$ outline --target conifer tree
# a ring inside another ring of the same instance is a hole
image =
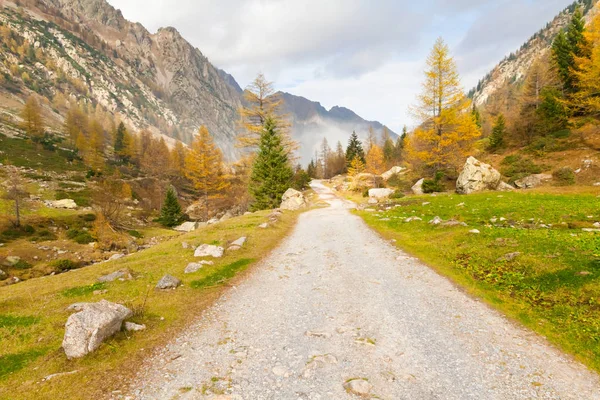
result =
[[[176,194],[175,190],[171,187],[169,187],[166,193],[165,199],[161,211],[160,216],[158,220],[162,225],[168,227],[172,227],[178,225],[182,221],[183,217],[183,213]]]
[[[21,114],[23,120],[22,127],[30,138],[35,141],[39,141],[44,135],[45,131],[41,112],[41,108],[36,98],[32,94],[27,100]]]
[[[311,159],[311,160],[307,167],[307,174],[308,174],[310,178],[316,178],[316,167],[314,159]]]
[[[482,119],[481,114],[475,105],[473,105],[472,112],[473,117],[478,128],[481,129],[482,127]]]
[[[348,170],[348,175],[352,177],[364,172],[365,170],[365,165],[361,158],[357,155],[351,162],[349,167]]]
[[[372,173],[370,174],[378,175],[384,172],[385,165],[384,160],[384,154],[382,149],[378,145],[374,144],[369,151],[366,158],[366,164],[367,172]]]
[[[358,157],[364,165],[366,161],[365,158],[365,153],[361,143],[356,132],[353,132],[349,140],[349,143],[346,152],[346,159],[349,166],[353,160]]]
[[[215,144],[207,128],[203,126],[199,130],[198,134],[192,143],[190,151],[188,151],[185,159],[186,171],[186,176],[191,180],[195,187],[202,195],[204,202],[205,214],[205,218],[208,219],[211,205],[211,201],[219,198],[223,196],[223,192],[227,189],[229,185],[223,172],[223,164],[221,151]]]
[[[126,128],[123,122],[120,122],[115,135],[114,147],[114,151],[116,155],[122,158],[123,152],[125,149],[125,142]]]
[[[276,122],[272,118],[268,117],[262,132],[258,152],[254,163],[250,180],[249,191],[253,198],[251,209],[255,211],[258,210],[277,208],[281,203],[282,197],[285,192],[290,186],[293,172],[289,165],[289,159],[282,143],[282,139],[277,130]]]
[[[503,114],[499,114],[497,118],[493,127],[492,132],[489,139],[489,147],[491,151],[498,150],[503,144],[506,131],[506,122]]]

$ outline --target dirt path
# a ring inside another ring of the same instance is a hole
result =
[[[356,398],[345,391],[344,382],[358,378],[368,379],[362,386],[372,385],[371,396],[382,399],[600,399],[599,377],[547,345],[535,335],[514,325],[482,303],[467,296],[417,260],[407,256],[376,235],[357,217],[350,214],[347,203],[334,198],[325,187],[316,182],[313,187],[333,205],[329,208],[311,211],[302,215],[293,233],[238,287],[232,289],[204,314],[198,324],[184,333],[147,363],[130,392],[130,398],[151,399],[301,399],[348,399]]]

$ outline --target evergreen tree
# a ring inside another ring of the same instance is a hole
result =
[[[307,170],[307,174],[308,174],[310,178],[316,178],[316,165],[314,159],[311,159],[310,163],[308,165]]]
[[[126,128],[123,122],[121,122],[118,127],[116,132],[114,146],[114,151],[117,156],[121,156],[125,147],[125,142]]]
[[[282,139],[277,130],[276,121],[267,116],[261,135],[258,152],[254,163],[250,180],[249,190],[254,199],[251,207],[252,211],[276,208],[281,204],[282,197],[285,192],[290,186],[293,175],[293,172],[289,165],[287,153],[282,143]]]
[[[366,162],[365,157],[365,153],[362,145],[356,133],[357,132],[353,132],[350,138],[348,146],[346,152],[346,160],[349,166],[353,160],[357,157],[361,160],[364,165]]]
[[[576,75],[577,69],[576,58],[585,56],[588,48],[584,34],[585,30],[585,21],[580,9],[578,7],[574,13],[566,31],[562,31],[558,34],[553,43],[552,50],[554,61],[558,70],[559,76],[563,84],[563,88],[569,93],[576,91]]]
[[[492,132],[489,139],[489,147],[492,152],[502,147],[504,141],[504,137],[506,132],[506,122],[503,114],[499,114],[497,118],[493,127]]]
[[[475,123],[478,127],[480,130],[482,127],[482,119],[481,114],[475,105],[473,103],[472,113]]]
[[[170,186],[166,193],[166,195],[161,211],[160,216],[158,220],[162,225],[168,227],[172,227],[177,225],[183,220],[183,215],[181,207],[178,201],[177,196],[175,190]]]
[[[385,165],[389,165],[393,163],[395,156],[395,147],[394,143],[391,138],[388,129],[384,126],[382,135],[383,143],[383,150]]]

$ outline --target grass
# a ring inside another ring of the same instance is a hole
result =
[[[547,338],[557,346],[570,353],[596,371],[600,371],[600,233],[584,232],[581,228],[592,228],[594,222],[600,221],[599,190],[572,188],[561,193],[557,187],[538,192],[484,193],[467,196],[449,195],[411,197],[397,201],[397,206],[388,211],[369,212],[358,211],[368,224],[390,239],[396,239],[399,246],[466,288],[471,293],[484,299],[490,304]],[[467,223],[468,227],[444,227],[427,224],[437,215],[445,220],[454,219]],[[519,252],[520,256],[511,261],[500,260],[505,254]],[[423,221],[403,222],[409,216],[419,216]],[[479,229],[480,234],[468,233],[472,229]]]
[[[29,280],[19,284],[0,288],[0,398],[20,399],[41,398],[77,399],[110,397],[112,391],[125,388],[126,383],[136,372],[144,359],[151,355],[155,348],[163,346],[199,316],[225,289],[230,281],[241,279],[246,271],[279,243],[293,227],[297,214],[288,212],[283,215],[281,221],[267,229],[257,229],[258,225],[266,221],[270,212],[266,211],[236,218],[183,235],[174,233],[172,238],[149,249],[114,261],[93,265],[58,275]],[[133,322],[146,324],[147,329],[139,333],[120,332],[102,345],[96,352],[78,360],[67,360],[61,348],[65,322],[70,314],[65,310],[69,305],[78,302],[95,302],[103,299],[126,305],[134,311]],[[182,249],[182,241],[195,246],[204,243],[217,243],[224,245],[242,236],[247,236],[248,240],[240,251],[226,252],[223,258],[193,274],[183,274],[184,269],[189,262],[196,261],[192,249]],[[97,277],[128,267],[137,278],[131,281],[98,284]],[[158,291],[153,288],[164,274],[170,274],[182,280],[184,285],[174,291]],[[63,375],[49,381],[42,381],[46,375],[73,371],[79,371],[71,375]],[[154,228],[142,232],[147,238],[164,230]],[[108,291],[101,295],[93,295],[96,290]]]

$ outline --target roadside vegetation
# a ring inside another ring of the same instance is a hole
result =
[[[204,308],[208,307],[232,281],[263,257],[284,238],[295,222],[297,213],[285,212],[275,224],[271,220],[268,229],[257,228],[259,224],[268,221],[269,211],[262,211],[233,219],[168,240],[149,249],[120,259],[57,275],[31,280],[3,288],[0,292],[0,372],[0,398],[95,398],[108,396],[132,377],[143,359],[149,356],[154,349],[168,342],[178,331],[195,320]],[[95,302],[103,299],[122,304],[135,311],[132,321],[148,326],[145,331],[133,333],[121,332],[105,342],[97,351],[82,359],[69,361],[61,349],[65,321],[70,314],[66,309],[69,305],[79,302]],[[225,246],[243,235],[249,238],[241,250],[228,252],[222,258],[192,274],[184,274],[185,265],[195,260],[193,248],[183,249],[183,241],[192,246],[208,243]],[[164,274],[170,274],[182,280],[183,286],[173,291],[158,291],[153,288]],[[97,282],[99,277],[125,268],[131,271],[135,279],[106,283]],[[44,381],[46,376],[75,371],[72,375],[66,374]]]
[[[500,194],[490,192],[461,196],[453,194],[411,197],[390,202],[375,209],[356,212],[371,226],[387,238],[396,240],[397,246],[428,264],[442,274],[448,276],[471,293],[486,300],[489,304],[544,336],[553,343],[594,369],[600,372],[600,228],[600,188],[548,188],[534,192]],[[456,221],[467,224],[455,226],[434,225],[430,223],[436,216],[445,221]],[[415,216],[422,220],[405,221]],[[481,233],[469,233],[475,229]]]

